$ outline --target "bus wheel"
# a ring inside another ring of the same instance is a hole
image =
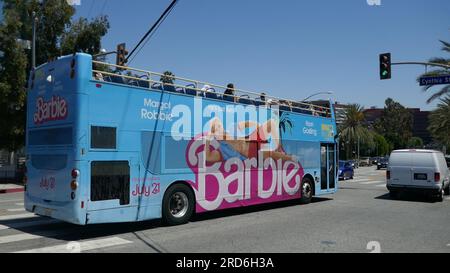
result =
[[[194,195],[189,187],[183,184],[175,184],[168,189],[165,194],[163,199],[162,216],[164,222],[170,225],[177,225],[187,223],[191,217],[194,211]]]
[[[300,203],[304,204],[308,204],[311,202],[313,193],[313,186],[312,182],[309,178],[305,178],[302,180],[301,187],[301,194]]]

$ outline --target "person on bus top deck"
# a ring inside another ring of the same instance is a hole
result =
[[[235,101],[235,93],[234,84],[230,83],[227,86],[227,88],[224,92],[223,98],[229,98],[230,101]]]
[[[280,159],[286,161],[298,161],[296,156],[286,154],[281,148],[280,136],[277,124],[275,120],[271,119],[261,125],[256,122],[247,121],[241,122],[237,125],[237,129],[242,131],[246,128],[255,127],[255,131],[248,136],[242,137],[233,136],[226,132],[220,119],[216,118],[211,121],[211,129],[206,136],[205,149],[205,160],[210,163],[222,162],[232,158],[236,158],[243,160],[253,158],[257,158],[259,151],[262,151],[263,159],[270,158],[276,160]],[[219,148],[215,150],[211,149],[210,142],[216,140],[219,144]],[[269,139],[272,147],[269,149],[262,150],[264,142],[269,146]]]
[[[201,88],[201,93],[202,91],[203,95],[206,95],[206,92],[211,91],[211,89],[212,89],[210,85],[206,84]]]

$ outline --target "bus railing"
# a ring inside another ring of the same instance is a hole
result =
[[[290,100],[272,96],[266,94],[249,91],[236,88],[232,88],[234,95],[218,92],[215,90],[225,91],[228,87],[207,82],[189,79],[176,76],[168,76],[161,73],[154,72],[97,61],[93,60],[93,80],[110,82],[156,90],[165,91],[203,97],[225,101],[259,106],[276,107],[283,111],[289,111],[323,117],[331,118],[331,108],[312,104],[307,102]],[[100,70],[104,67],[113,67],[117,71],[127,71],[127,74],[104,70]],[[164,82],[154,79],[156,77],[167,77],[171,79],[172,83]],[[183,82],[183,84],[174,83],[172,81]]]

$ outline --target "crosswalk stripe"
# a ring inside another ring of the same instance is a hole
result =
[[[350,182],[360,182],[369,181],[369,179],[352,179],[354,180],[350,180]]]
[[[385,181],[370,181],[368,182],[364,182],[360,184],[368,185],[372,184],[385,183]]]
[[[17,242],[27,240],[41,238],[44,236],[25,233],[22,233],[18,234],[5,236],[1,236],[0,239],[0,244],[4,244],[13,242]]]
[[[43,219],[45,220],[27,221],[29,222],[14,223],[6,225],[0,225],[0,232],[1,230],[12,229],[16,229],[30,227],[42,225],[52,224],[56,223],[60,223],[61,221],[54,219]]]
[[[91,240],[79,242],[74,242],[47,247],[15,252],[16,253],[63,253],[78,252],[77,249],[80,252],[102,248],[132,243],[133,242],[117,237],[111,237],[109,238]]]
[[[12,209],[7,209],[8,212],[25,212],[26,211],[25,208],[16,208]]]
[[[381,187],[379,188],[383,187],[386,187],[386,184],[380,184],[382,185],[377,185],[374,187]]]
[[[20,206],[24,206],[24,203],[15,203],[15,205]]]
[[[10,200],[1,200],[0,203],[7,203],[12,202],[10,203],[14,202],[23,201],[23,199],[12,199]]]
[[[0,216],[0,221],[4,221],[11,220],[19,219],[30,218],[36,217],[38,216],[32,213],[22,213],[24,214],[7,215]]]

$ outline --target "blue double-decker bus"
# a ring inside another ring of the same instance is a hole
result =
[[[100,223],[140,221],[159,218],[170,224],[186,223],[195,213],[295,199],[308,204],[312,197],[334,193],[338,190],[337,169],[337,138],[333,105],[315,105],[214,84],[166,75],[161,81],[162,74],[95,61],[89,54],[76,53],[44,64],[33,70],[30,77],[27,102],[26,177],[25,206],[27,211],[80,225]]]

